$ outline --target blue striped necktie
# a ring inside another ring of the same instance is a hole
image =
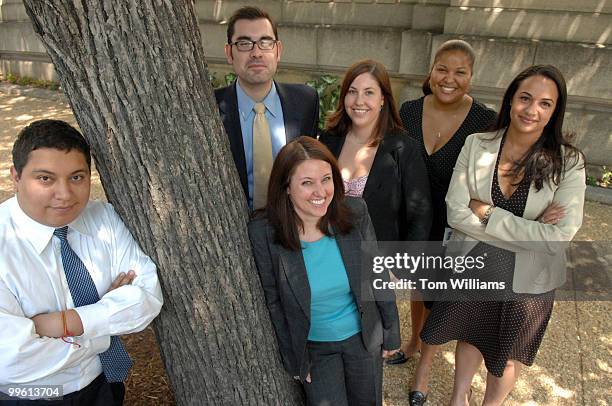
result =
[[[61,228],[55,229],[54,234],[61,241],[61,256],[64,270],[69,288],[75,307],[79,307],[95,303],[99,301],[98,293],[94,282],[82,261],[73,250],[70,246],[67,240],[68,227],[66,226]],[[122,382],[127,378],[129,370],[132,366],[132,362],[119,337],[117,336],[112,336],[109,348],[104,352],[99,354],[100,359],[103,371],[108,382]]]

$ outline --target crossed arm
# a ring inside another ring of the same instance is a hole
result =
[[[107,350],[112,336],[137,332],[145,328],[160,311],[163,301],[155,265],[140,249],[114,211],[106,209],[95,214],[108,217],[104,223],[109,225],[103,231],[110,250],[101,254],[110,259],[103,272],[111,272],[112,282],[96,303],[71,309],[65,312],[67,328],[76,345],[69,345],[56,337],[64,336],[62,313],[54,310],[62,307],[62,294],[54,290],[55,282],[41,290],[25,282],[16,283],[16,279],[7,273],[0,277],[0,384],[32,382],[43,379],[75,366],[90,362],[93,357]],[[32,272],[35,261],[25,265],[25,272]],[[13,262],[0,260],[2,266],[18,266]],[[44,277],[32,279],[46,284]]]
[[[60,311],[35,315],[31,319],[34,323],[35,330],[38,335],[44,337],[49,337],[58,338],[66,336],[78,336],[82,335],[84,331],[81,319],[77,311],[73,309],[64,311]],[[112,283],[109,292],[122,286],[131,284],[137,274],[131,269],[127,274],[122,272],[118,276]],[[65,316],[61,315],[65,312]]]
[[[565,205],[552,201],[542,214],[538,217],[537,221],[544,224],[556,224],[563,219],[566,213]],[[468,206],[477,217],[481,220],[483,220],[488,209],[492,207],[491,205],[476,199],[470,199]]]
[[[473,134],[468,139],[460,154],[455,167],[446,198],[449,225],[474,239],[487,242],[492,245],[515,252],[532,251],[554,254],[562,247],[558,242],[571,240],[580,227],[582,221],[585,187],[585,174],[582,160],[569,166],[561,177],[560,183],[548,197],[550,202],[535,220],[515,216],[508,211],[498,207],[492,210],[487,224],[483,225],[480,221],[491,206],[489,202],[484,202],[473,198],[471,191],[474,186],[470,184],[474,177],[469,173],[470,161],[470,153],[477,139]]]

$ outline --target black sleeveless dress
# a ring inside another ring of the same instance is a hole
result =
[[[433,214],[434,212],[430,234],[428,241],[442,241],[445,227],[448,227],[446,213],[446,206],[445,197],[447,193],[455,164],[467,137],[471,134],[485,131],[495,119],[496,112],[474,99],[470,110],[461,125],[445,145],[430,155],[425,148],[422,123],[424,102],[425,96],[403,103],[400,109],[400,115],[403,125],[407,132],[408,136],[416,140],[426,165],[430,186]]]
[[[463,122],[446,144],[430,155],[427,151],[424,143],[423,126],[423,114],[425,96],[403,103],[400,109],[400,117],[409,137],[417,141],[427,169],[430,187],[433,215],[428,241],[442,241],[447,223],[447,218],[445,197],[448,191],[455,164],[467,137],[472,134],[485,131],[495,119],[496,112],[474,99],[471,108]],[[431,309],[433,301],[424,300],[425,307]],[[443,248],[440,244],[440,254],[444,253]]]
[[[485,268],[473,276],[484,280],[488,279],[505,282],[508,289],[503,301],[445,301],[435,302],[421,333],[422,340],[428,344],[439,345],[452,340],[461,340],[473,345],[482,353],[487,370],[495,376],[502,377],[508,359],[516,360],[528,366],[532,365],[542,340],[552,312],[554,297],[554,290],[541,294],[515,294],[511,292],[515,261],[515,253],[480,242],[468,255],[477,256],[486,252]],[[529,192],[531,181],[525,178],[507,200],[499,187],[497,168],[501,152],[498,156],[492,183],[492,197],[494,205],[522,217]],[[503,139],[499,151],[503,146]]]

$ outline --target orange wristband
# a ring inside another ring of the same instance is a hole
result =
[[[63,327],[63,336],[61,337],[62,341],[63,341],[76,347],[76,348],[80,348],[82,346],[74,341],[74,339],[70,340],[66,340],[73,335],[68,331],[66,316],[66,311],[61,310],[61,314]]]
[[[61,314],[63,329],[63,337],[67,337],[68,335],[67,325],[65,311],[63,310],[62,309]]]

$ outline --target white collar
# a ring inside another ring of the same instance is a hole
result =
[[[20,207],[16,195],[9,200],[11,216],[14,222],[16,230],[17,238],[24,240],[28,240],[34,247],[39,255],[47,246],[52,237],[56,227],[47,226],[37,222],[27,215]],[[89,235],[83,220],[83,212],[75,220],[68,225],[69,228],[82,234]]]

